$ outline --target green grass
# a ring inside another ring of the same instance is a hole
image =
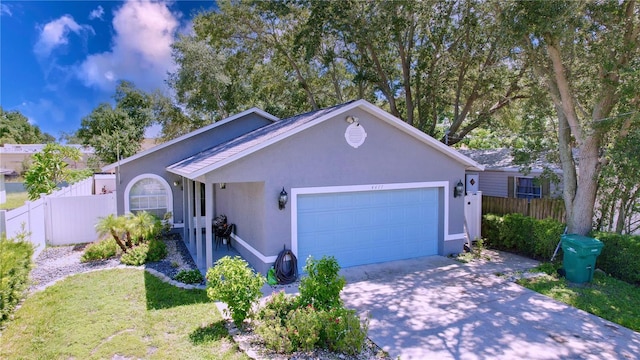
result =
[[[599,272],[595,272],[593,282],[585,284],[572,284],[557,276],[555,272],[556,267],[542,264],[539,269],[551,275],[526,280],[524,279],[518,280],[518,284],[572,306],[636,331],[640,331],[640,287],[625,282]]]
[[[230,338],[215,304],[209,301],[204,290],[183,290],[164,283],[152,275],[138,269],[116,269],[75,275],[27,298],[22,306],[15,314],[15,319],[8,323],[0,338],[0,359],[110,359],[117,355],[125,358],[164,359],[247,359]]]
[[[28,199],[28,192],[19,192],[17,193],[6,193],[6,201],[4,204],[0,204],[0,210],[8,210],[17,208],[25,204]]]

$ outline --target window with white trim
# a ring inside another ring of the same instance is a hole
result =
[[[533,178],[525,177],[515,177],[515,198],[525,198],[529,199],[536,198],[542,198],[542,188],[539,180]]]
[[[168,199],[171,194],[167,192],[166,186],[160,181],[151,177],[147,177],[139,180],[132,185],[128,195],[129,203],[129,212],[134,213],[145,211],[162,218],[167,212],[169,207],[169,203]]]

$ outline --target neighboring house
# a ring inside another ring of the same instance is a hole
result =
[[[159,215],[172,211],[174,227],[184,229],[185,240],[196,257],[199,266],[212,267],[213,249],[212,219],[223,213],[237,228],[232,243],[235,249],[260,272],[266,272],[283,248],[292,249],[301,268],[308,256],[334,255],[342,267],[440,254],[461,253],[465,241],[464,226],[464,201],[462,196],[454,196],[454,187],[464,176],[466,171],[483,171],[481,165],[364,100],[359,100],[281,120],[258,109],[248,110],[102,168],[117,173],[118,214],[146,210]],[[278,200],[285,192],[288,201],[281,210]]]
[[[0,168],[9,169],[13,171],[13,174],[21,174],[25,169],[25,164],[30,162],[32,154],[40,152],[44,148],[45,144],[5,144],[0,147]],[[93,148],[74,144],[72,145],[65,145],[68,146],[78,148],[82,155],[82,160],[75,162],[70,162],[69,167],[76,169],[82,169],[86,168],[88,159],[94,152]]]
[[[562,172],[558,165],[543,160],[539,160],[530,165],[531,171],[525,174],[514,161],[511,149],[501,148],[502,149],[479,150],[458,150],[463,154],[469,157],[484,166],[484,171],[480,173],[472,171],[467,171],[467,188],[471,188],[470,179],[478,179],[477,189],[487,196],[522,198],[556,198],[562,196],[561,182],[550,181],[549,177],[541,177],[546,167],[561,180]]]

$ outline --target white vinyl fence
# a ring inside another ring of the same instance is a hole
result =
[[[53,246],[91,242],[97,239],[95,225],[99,218],[112,214],[116,215],[116,193],[93,195],[93,178],[89,178],[64,188],[34,201],[28,201],[24,206],[8,211],[0,210],[0,232],[4,232],[8,238],[14,237],[23,230],[29,233],[31,242],[36,246],[35,257],[48,245]]]

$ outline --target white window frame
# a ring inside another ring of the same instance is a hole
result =
[[[151,179],[159,181],[163,186],[166,192],[166,198],[167,212],[170,212],[172,216],[168,220],[170,224],[173,224],[173,194],[172,189],[168,182],[162,177],[155,174],[147,173],[136,176],[132,179],[127,185],[124,192],[124,209],[125,213],[131,213],[130,206],[130,192],[133,186],[138,182],[145,179]]]

